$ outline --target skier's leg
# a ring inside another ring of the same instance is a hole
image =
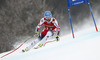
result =
[[[25,50],[22,50],[23,52],[28,51],[33,47],[40,41],[38,37],[37,39],[30,44],[30,45],[25,48]]]
[[[30,49],[36,45],[40,40],[41,42],[41,39],[45,36],[42,34],[40,34],[38,38],[34,41],[27,47],[26,47],[24,51],[23,49],[23,53],[25,51],[31,50]]]
[[[44,38],[42,40],[40,44],[39,45],[40,47],[44,45],[49,37],[53,36],[53,32],[52,31],[48,31]]]
[[[40,41],[38,37],[35,41],[34,41],[27,47],[29,51],[32,47],[33,47]]]

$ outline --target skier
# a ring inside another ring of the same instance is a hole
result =
[[[54,34],[57,34],[56,38],[58,42],[59,41],[60,27],[57,21],[53,16],[52,18],[52,13],[49,11],[45,11],[44,16],[40,21],[36,28],[35,33],[35,35],[38,35],[40,27],[41,27],[43,24],[45,28],[44,29],[40,34],[38,38],[34,41],[27,47],[23,50],[21,51],[25,52],[29,50],[33,47],[40,41],[42,42],[37,46],[41,47],[45,44],[47,39],[52,36],[54,36]]]

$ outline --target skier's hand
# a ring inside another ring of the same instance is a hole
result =
[[[59,41],[59,35],[56,36],[57,41]]]

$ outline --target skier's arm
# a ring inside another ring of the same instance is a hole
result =
[[[44,23],[44,19],[42,18],[37,26],[35,30],[35,31],[37,34],[40,28],[43,24]]]
[[[57,35],[60,35],[60,27],[57,21],[56,19],[54,25],[55,25],[58,31],[57,30]]]
[[[57,32],[57,36],[56,37],[57,41],[59,41],[60,31],[60,27],[56,19],[54,25],[55,25],[58,31]]]

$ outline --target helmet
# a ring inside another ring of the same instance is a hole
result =
[[[45,11],[44,16],[46,19],[51,18],[52,18],[52,13],[49,11]]]

